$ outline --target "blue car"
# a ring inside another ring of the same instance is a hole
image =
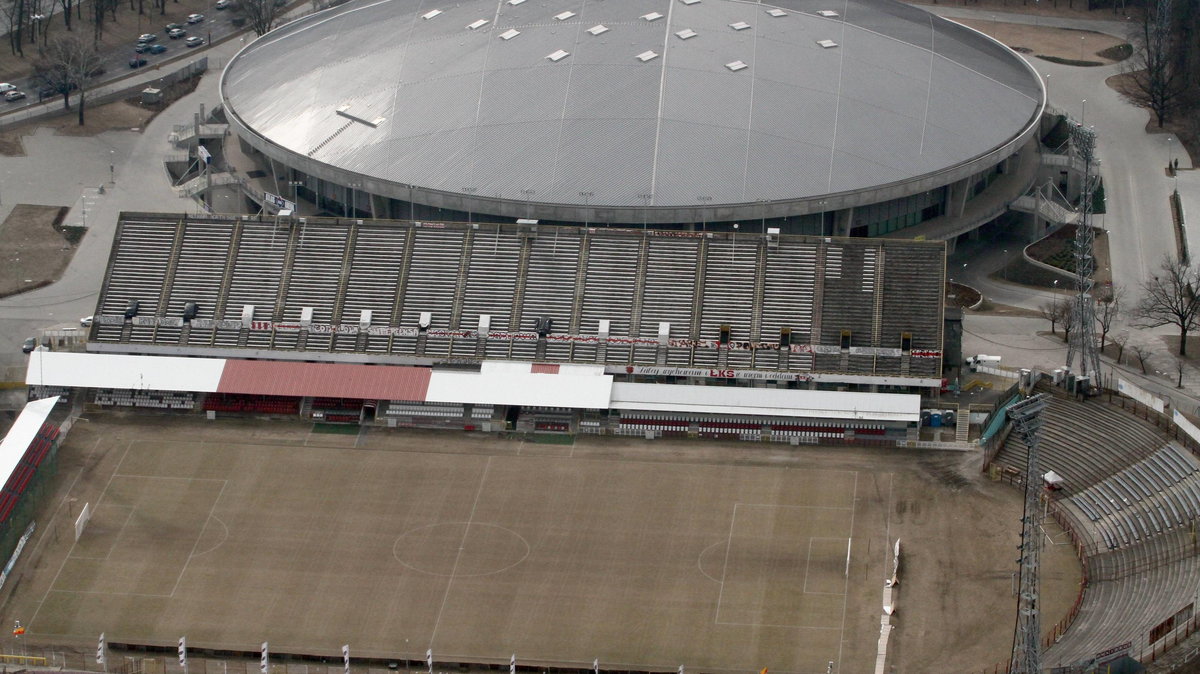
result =
[[[152,44],[147,47],[146,53],[153,54],[159,54],[164,53],[168,49],[165,45],[159,44]]]

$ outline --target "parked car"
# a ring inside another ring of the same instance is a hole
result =
[[[23,353],[28,354],[35,350],[38,345],[38,341],[36,337],[30,337],[23,341],[22,350]]]
[[[64,93],[63,86],[48,86],[39,89],[39,100],[43,100]],[[78,88],[77,83],[71,82],[67,88],[68,90],[72,91]]]
[[[147,51],[150,54],[160,54],[167,51],[167,47],[163,45],[159,44],[153,44],[155,45],[150,45]]]
[[[0,83],[0,93],[2,93],[14,90],[18,87],[10,83]]]
[[[4,99],[10,102],[20,100],[26,98],[26,94],[19,90],[11,90],[4,93]]]
[[[179,27],[169,30],[168,37],[172,39],[176,39],[181,38],[187,35],[186,29]]]
[[[134,48],[134,53],[140,54],[148,52],[150,47],[149,43],[143,43],[139,42]]]
[[[80,323],[81,327],[90,327],[93,323],[94,319],[94,315],[90,315],[81,318]]]
[[[197,14],[192,14],[187,17],[186,23],[190,24],[194,24],[202,22],[205,18],[203,14]]]
[[[137,41],[142,44],[155,41],[157,39],[157,35],[152,33],[147,33],[139,36]]]
[[[172,30],[183,27],[183,24],[173,23],[169,23],[163,28],[168,34]]]
[[[136,56],[129,60],[129,68],[134,69],[139,68],[147,65],[147,60],[140,56]]]
[[[200,46],[204,44],[204,40],[197,36],[193,36],[186,39],[186,47],[196,47]]]
[[[218,10],[222,10],[226,9],[230,6],[231,2],[230,0],[217,0],[215,7]]]

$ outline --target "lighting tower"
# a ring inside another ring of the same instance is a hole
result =
[[[1095,144],[1095,131],[1079,125],[1072,126],[1071,135],[1072,143],[1085,166],[1080,199],[1080,217],[1076,224],[1074,247],[1076,293],[1071,312],[1071,336],[1066,363],[1069,368],[1078,356],[1078,375],[1083,376],[1092,376],[1093,384],[1097,384],[1100,373],[1095,327],[1095,299],[1092,293],[1094,282],[1095,259],[1093,254],[1094,236],[1091,220],[1095,187],[1099,179],[1096,173]]]
[[[1039,562],[1042,543],[1038,517],[1042,478],[1038,457],[1038,434],[1041,424],[1041,414],[1046,406],[1046,394],[1037,394],[1011,406],[1007,414],[1028,448],[1028,455],[1024,486],[1025,493],[1021,543],[1019,602],[1009,673],[1014,674],[1041,674],[1040,653]]]

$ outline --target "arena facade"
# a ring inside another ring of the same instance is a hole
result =
[[[733,0],[549,0],[390,1],[348,4],[293,22],[248,45],[229,64],[220,82],[225,114],[247,153],[257,158],[276,183],[276,194],[316,204],[317,212],[345,216],[402,219],[595,224],[681,229],[856,236],[897,235],[949,240],[994,218],[1035,180],[1038,128],[1046,100],[1039,76],[1020,56],[975,31],[892,0],[740,2]]]

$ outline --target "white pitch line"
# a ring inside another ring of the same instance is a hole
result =
[[[470,513],[464,529],[464,533],[460,543],[443,598],[430,638],[429,647],[432,649],[444,609],[448,599],[469,531],[484,486],[492,458],[490,455],[486,462]]]
[[[35,612],[26,625],[31,628],[50,593],[56,584],[67,562],[71,559],[71,555],[78,543],[77,539],[71,546],[67,554],[64,558],[58,571],[51,582],[49,588],[35,610]],[[126,446],[126,449],[101,493],[100,497],[97,500],[97,507],[100,505],[112,482],[128,454],[133,443],[129,442]]]
[[[173,588],[169,596],[173,597],[197,549],[209,522],[213,519],[216,508],[219,502],[224,490],[228,483],[222,479],[223,484],[220,489],[200,530],[189,554]]]
[[[847,570],[845,575],[844,588],[843,615],[839,639],[837,663],[839,671],[845,669],[842,666],[842,655],[845,638],[845,629],[848,601],[848,587],[849,577],[848,573],[849,555],[853,532],[854,517],[855,513],[853,509],[851,510],[850,535],[847,545]],[[855,471],[853,494],[851,503],[854,504],[857,499],[857,489],[858,473]]]
[[[719,622],[719,613],[723,596],[724,585],[728,564],[729,555],[732,548],[732,534],[736,520],[737,509],[739,504],[735,503],[728,536],[726,553],[723,565],[722,574],[717,604],[714,617],[714,624],[723,624]]]

